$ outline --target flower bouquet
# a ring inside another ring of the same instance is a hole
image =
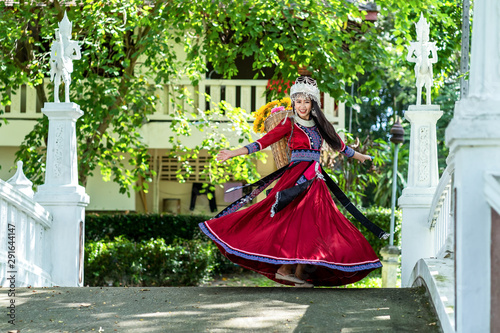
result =
[[[254,114],[255,118],[253,129],[257,133],[269,132],[285,118],[285,117],[293,115],[292,107],[290,98],[287,97],[280,100],[271,101],[257,110]],[[283,138],[270,146],[276,165],[278,169],[288,164],[289,162],[289,149],[285,138]]]

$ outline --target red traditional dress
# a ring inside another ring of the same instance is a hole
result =
[[[362,279],[371,271],[382,266],[379,259],[368,242],[361,233],[337,208],[325,182],[319,162],[320,150],[323,140],[314,122],[304,125],[287,118],[259,140],[247,146],[250,153],[263,149],[284,137],[288,140],[291,153],[291,161],[289,165],[256,183],[258,187],[226,208],[213,219],[200,223],[201,230],[213,240],[224,255],[233,262],[241,266],[255,271],[279,283],[292,285],[294,283],[274,278],[276,271],[283,264],[306,264],[304,272],[306,281],[317,286],[335,286],[353,283]],[[265,199],[243,210],[238,210],[247,202],[255,197],[277,178],[280,179]],[[341,153],[351,150],[342,141]]]

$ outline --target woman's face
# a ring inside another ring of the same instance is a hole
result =
[[[295,109],[299,117],[305,120],[309,120],[312,107],[312,102],[309,98],[301,96],[295,100]]]

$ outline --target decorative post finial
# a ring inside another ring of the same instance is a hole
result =
[[[59,29],[60,30],[62,35],[71,37],[72,29],[72,24],[69,20],[67,16],[67,12],[65,12],[64,15],[63,19],[58,23]]]
[[[417,42],[410,42],[410,46],[406,46],[408,50],[407,61],[416,63],[414,69],[416,78],[417,96],[416,105],[421,105],[422,91],[424,85],[426,89],[426,104],[431,106],[431,88],[433,84],[433,73],[432,64],[436,63],[438,59],[437,52],[437,48],[434,42],[430,42],[429,39],[430,26],[427,22],[422,13],[421,13],[419,22],[415,24],[417,35]]]
[[[28,197],[33,198],[34,194],[34,192],[32,188],[33,183],[26,177],[23,171],[23,162],[18,160],[17,164],[17,168],[16,172],[13,177],[12,177],[6,182],[8,183],[21,192],[27,195]]]
[[[65,86],[65,102],[70,103],[69,93],[69,89],[71,82],[71,74],[73,71],[73,67],[72,60],[77,60],[81,58],[80,47],[77,41],[71,41],[72,25],[67,16],[66,11],[63,18],[58,25],[59,27],[55,32],[55,40],[51,46],[50,63],[51,67],[50,74],[50,78],[54,83],[54,102],[59,103],[59,87],[62,79]]]

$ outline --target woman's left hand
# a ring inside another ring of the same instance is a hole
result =
[[[355,154],[359,156],[355,156],[358,161],[362,163],[363,163],[367,160],[371,161],[374,159],[371,156],[362,154],[361,153],[357,153],[359,154]]]

